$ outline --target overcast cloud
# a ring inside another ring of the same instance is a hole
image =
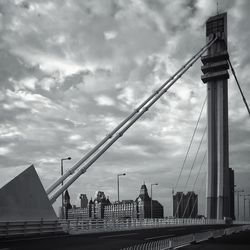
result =
[[[205,44],[205,23],[208,17],[217,13],[216,1],[198,0],[93,0],[89,1],[72,0],[62,1],[32,0],[28,1],[16,0],[0,0],[0,171],[1,186],[33,162],[46,188],[58,179],[60,172],[60,158],[71,156],[72,160],[64,163],[66,170],[80,159],[138,105],[183,64],[190,57]],[[197,62],[171,89],[166,95],[81,177],[69,189],[73,204],[79,205],[79,193],[86,193],[89,199],[93,196],[96,190],[103,190],[112,202],[117,199],[116,174],[126,172],[120,183],[120,199],[135,199],[144,180],[150,188],[150,183],[158,182],[159,186],[154,188],[154,196],[165,206],[165,216],[172,213],[171,189],[175,184],[203,102],[206,96],[206,87],[200,80],[201,73],[200,69],[201,63]],[[250,1],[246,0],[219,1],[219,11],[228,11],[228,38],[230,57],[234,65],[246,98],[250,104],[250,56],[249,52],[250,40]],[[250,174],[250,120],[232,76],[229,85],[230,166],[236,171],[236,184],[250,192],[249,182]],[[206,117],[205,111],[192,149],[177,190],[182,190],[191,167],[191,163],[205,127]],[[201,189],[199,201],[199,212],[204,213],[205,188],[204,179],[206,168],[205,163],[195,189],[196,193]],[[186,190],[191,190],[206,148],[205,139]],[[59,202],[54,205],[56,210]]]

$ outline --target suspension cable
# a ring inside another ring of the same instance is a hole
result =
[[[204,163],[207,153],[207,150],[204,155],[201,163],[197,174],[196,176],[195,183],[194,181],[193,186],[189,195],[187,203],[185,208],[183,214],[182,218],[184,218],[185,213],[186,215],[187,208],[188,208],[192,193],[193,191],[194,193],[195,186],[196,184],[201,171],[201,169]]]
[[[195,187],[199,176],[203,165],[205,161],[207,154],[207,150],[204,154],[202,161],[200,165],[200,167],[197,174],[195,181],[193,185],[193,188],[192,188],[194,192],[194,189]]]
[[[206,171],[205,174],[202,179],[200,188],[198,192],[197,196],[193,205],[191,212],[189,216],[190,219],[191,217],[191,216],[195,207],[197,202],[198,202],[198,197],[200,196],[201,190],[203,186],[203,184],[205,180],[206,176]]]
[[[190,141],[187,152],[186,153],[184,160],[182,164],[182,166],[178,177],[177,180],[175,187],[175,189],[177,188],[179,181],[185,165],[187,158],[193,142],[194,137],[196,133],[199,122],[200,122],[201,116],[202,115],[205,104],[206,104],[207,96],[206,97],[203,103],[202,108],[200,111],[197,122]]]
[[[157,96],[162,89],[170,82],[184,69],[198,56],[200,56],[200,53],[204,53],[217,39],[217,37],[215,37],[202,48],[192,57],[174,74],[165,82],[152,94],[144,101],[126,118],[116,127],[108,134],[92,149],[79,161],[70,169],[53,184],[46,190],[46,193],[49,194],[56,188],[67,178],[72,174],[88,159],[100,148],[110,139],[130,120],[151,100],[156,96]]]
[[[116,135],[111,139],[111,134],[106,140],[104,137],[105,143],[109,138],[111,140],[87,163],[63,186],[49,199],[53,204],[57,198],[63,192],[81,175],[86,172],[86,171],[103,153],[107,151],[107,149],[121,137],[122,137],[125,132],[153,105],[159,100],[161,96],[165,94],[170,87],[195,63],[208,49],[217,39],[216,37],[200,50],[200,53],[197,54],[190,59],[188,64],[186,64],[179,70],[176,72],[180,72],[174,78],[172,77],[167,81],[163,87],[160,87],[161,90],[158,89],[153,96],[150,101],[149,101],[140,109],[137,108],[132,114],[135,113],[135,115],[131,116],[130,119],[125,119],[122,126],[116,128],[115,130],[121,132],[116,133]],[[53,185],[47,190],[47,194],[54,190],[58,186],[58,182],[60,185],[63,179],[64,181],[70,174],[69,172],[68,176],[63,176]],[[90,151],[90,153],[85,156],[82,160],[86,161],[94,152]],[[76,169],[76,165],[70,170],[72,175],[72,169]],[[100,148],[99,144],[95,148]],[[126,127],[124,125],[127,123]],[[123,127],[122,131],[120,129]],[[82,164],[79,165],[77,168]]]
[[[201,139],[197,150],[195,156],[190,170],[189,175],[187,179],[185,187],[186,185],[186,188],[190,179],[191,174],[198,156],[200,149],[202,143],[207,130],[207,126],[206,126],[203,132],[202,138]]]
[[[198,147],[196,153],[191,167],[189,173],[189,175],[185,184],[184,190],[185,188],[186,190],[191,174],[197,158],[198,154],[200,150],[200,148],[202,144],[203,140],[207,130],[207,126],[206,126],[203,132],[203,134]],[[184,193],[183,191],[179,202],[177,202],[177,209],[175,214],[175,218],[178,213],[179,208],[182,201],[183,199]]]
[[[231,63],[230,59],[228,59],[229,64],[232,72],[234,76],[235,80],[237,84],[242,97],[244,103],[246,107],[249,114],[250,116],[250,110],[247,102],[244,96],[243,92],[241,88],[237,77],[234,69]]]

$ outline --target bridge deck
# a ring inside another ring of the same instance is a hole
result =
[[[4,249],[6,248],[10,250],[16,249],[19,250],[23,249],[28,250],[45,250],[55,249],[66,250],[77,250],[83,249],[83,245],[85,250],[96,250],[100,249],[115,250],[148,242],[160,240],[178,236],[190,234],[190,233],[203,232],[214,229],[224,228],[226,225],[195,225],[191,227],[181,226],[177,227],[149,229],[137,230],[100,233],[77,235],[60,236],[37,238],[31,238],[15,240],[8,241],[8,240],[0,242],[0,249]]]

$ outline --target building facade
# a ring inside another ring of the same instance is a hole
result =
[[[139,196],[137,197],[135,201],[136,201],[138,208],[138,216],[136,217],[144,219],[145,218],[151,218],[151,198],[149,197],[147,188],[145,184],[144,183],[141,187]],[[152,218],[163,218],[163,207],[158,201],[154,200],[152,202]]]
[[[135,200],[124,200],[120,202],[116,202],[112,203],[109,200],[102,191],[98,191],[94,200],[90,200],[86,208],[80,207],[78,208],[74,207],[68,211],[68,215],[70,219],[104,219],[108,220],[125,219],[138,219],[151,218],[151,206],[152,204],[152,218],[163,218],[163,207],[158,201],[154,200],[151,203],[151,199],[148,194],[147,188],[144,183],[141,187],[139,196]]]
[[[89,218],[89,210],[88,206],[85,208],[77,207],[73,206],[71,210],[70,208],[68,211],[68,219],[72,220],[73,219],[84,220],[88,220]]]
[[[89,215],[91,219],[103,219],[104,217],[104,211],[106,206],[111,205],[111,203],[108,198],[107,199],[104,193],[105,192],[99,191],[96,193],[96,197],[92,202],[92,199],[90,200],[89,205]]]
[[[116,202],[112,204],[105,206],[104,211],[104,219],[112,220],[117,219],[130,219],[137,218],[138,211],[137,210],[137,204],[135,201],[131,200],[124,200],[120,202]]]

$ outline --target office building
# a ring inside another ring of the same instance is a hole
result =
[[[178,192],[174,195],[173,196],[173,217],[180,218],[196,218],[198,213],[198,195],[193,192],[187,192],[187,194],[185,194],[182,192]]]
[[[151,218],[151,198],[149,197],[147,188],[145,184],[145,182],[141,187],[139,196],[137,197],[135,201],[136,201],[138,208],[138,216],[136,217],[144,219],[145,218]],[[152,218],[163,218],[163,207],[158,201],[154,200],[152,202]]]
[[[91,199],[86,207],[82,207],[82,198],[81,200],[82,195],[80,196],[81,202],[81,207],[77,208],[78,207],[73,207],[69,212],[69,218],[80,219],[87,219],[85,218],[94,219],[104,219],[108,220],[125,219],[135,219],[137,218],[142,219],[147,218],[151,218],[151,199],[148,194],[147,188],[144,183],[141,187],[139,196],[134,200],[125,200],[118,202],[111,203],[108,197],[107,199],[103,191],[97,191],[94,200]],[[152,218],[163,218],[163,206],[156,200],[152,200]],[[84,197],[85,201],[87,199]]]
[[[120,202],[116,202],[112,204],[105,206],[104,213],[104,219],[112,220],[117,219],[132,219],[137,218],[138,211],[137,210],[137,204],[135,201],[131,200],[124,200]]]
[[[71,210],[70,208],[68,211],[68,217],[69,221],[70,219],[87,220],[89,219],[89,211],[88,207],[86,208],[84,208],[73,206]]]

